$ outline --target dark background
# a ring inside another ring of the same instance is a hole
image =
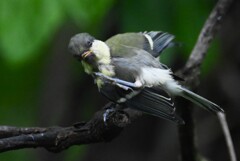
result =
[[[25,126],[68,126],[76,122],[90,119],[94,112],[101,108],[107,101],[104,97],[99,94],[92,78],[84,73],[81,64],[73,58],[67,50],[67,47],[70,37],[79,32],[89,32],[97,38],[103,40],[117,33],[124,32],[134,32],[156,30],[166,31],[176,35],[176,41],[181,42],[181,47],[169,49],[164,53],[161,61],[165,63],[175,71],[183,66],[195,43],[198,35],[205,21],[215,4],[215,0],[171,0],[133,0],[129,1],[99,0],[26,0],[22,1],[2,0],[0,4],[0,125]],[[89,145],[75,146],[60,153],[51,153],[43,149],[29,149],[13,151],[0,154],[0,160],[9,161],[43,161],[106,161],[110,160],[123,161],[176,161],[179,157],[179,145],[177,129],[176,125],[161,119],[150,116],[144,115],[129,126],[116,139],[109,143],[102,143]],[[240,2],[235,0],[223,22],[223,26],[210,48],[201,70],[201,83],[198,89],[198,93],[218,104],[225,110],[238,157],[240,159],[240,122],[239,118],[240,110],[239,104],[240,94],[240,29]],[[228,154],[223,135],[217,117],[197,107],[193,107],[196,126],[196,141],[200,154],[212,161],[228,160]]]

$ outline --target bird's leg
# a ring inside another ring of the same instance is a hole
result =
[[[99,72],[95,72],[94,75],[98,77],[100,77],[109,81],[113,83],[114,84],[115,84],[121,88],[126,89],[124,90],[128,90],[132,88],[141,88],[142,86],[142,84],[137,81],[134,83],[122,80],[117,78],[113,78],[105,75]]]

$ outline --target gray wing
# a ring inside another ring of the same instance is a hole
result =
[[[165,69],[160,62],[149,53],[147,51],[137,48],[125,46],[122,46],[124,52],[129,53],[133,54],[132,55],[127,57],[119,57],[121,56],[112,57],[112,61],[111,63],[113,64],[116,76],[115,74],[115,78],[116,77],[123,80],[131,82],[135,82],[141,73],[141,71],[140,69],[144,67],[151,67]]]
[[[123,34],[118,34],[108,39],[106,42],[109,46],[113,47],[117,45],[117,46],[121,44],[122,45],[131,47],[135,47],[141,49],[149,49],[150,51],[150,47],[149,43],[146,38],[142,33],[121,33]]]
[[[144,112],[148,114],[152,115],[171,121],[178,124],[184,124],[184,122],[177,114],[176,116],[174,104],[171,98],[168,94],[159,88],[144,88],[140,93],[131,99],[126,102],[126,104],[128,107],[136,109]]]
[[[139,68],[142,67],[151,67],[164,69],[168,69],[169,68],[165,65],[159,62],[159,60],[154,57],[153,53],[151,53],[145,50],[140,48],[134,47],[132,46],[139,44],[134,44],[134,41],[129,41],[132,39],[126,39],[126,41],[124,41],[126,37],[130,35],[135,35],[135,37],[142,37],[143,34],[137,33],[128,33],[126,34],[120,34],[113,37],[108,40],[107,41],[110,46],[111,49],[112,63],[115,67],[116,77],[120,79],[122,79],[126,81],[135,82],[136,78],[140,73]],[[156,46],[155,50],[161,51],[165,49],[167,44],[169,44],[172,39],[172,36],[166,33],[155,32],[151,31],[153,32],[145,33],[148,34],[153,37],[154,43],[158,44],[164,41],[166,43],[162,43],[162,45]],[[173,78],[177,80],[183,81],[183,79],[173,74],[172,73]],[[118,43],[111,44],[113,40],[117,40]],[[126,71],[123,74],[122,71]],[[129,37],[134,38],[134,36]],[[123,45],[125,44],[123,43],[127,44],[129,45]]]

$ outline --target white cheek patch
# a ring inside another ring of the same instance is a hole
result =
[[[92,47],[90,49],[96,56],[98,60],[99,63],[105,64],[109,64],[111,60],[110,59],[110,50],[108,46],[106,45],[107,44],[99,40],[94,40],[92,44]]]

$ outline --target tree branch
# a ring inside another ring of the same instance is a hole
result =
[[[101,142],[105,142],[110,141],[118,135],[121,131],[121,130],[139,116],[142,114],[133,110],[119,111],[113,113],[107,122],[107,127],[103,121],[103,113],[105,112],[105,108],[110,108],[115,105],[112,103],[108,103],[103,109],[97,112],[89,122],[85,123],[83,122],[74,124],[73,126],[67,127],[60,127],[38,128],[40,127],[32,128],[21,128],[5,126],[0,126],[0,152],[18,149],[26,148],[30,148],[43,147],[50,151],[54,152],[58,152],[68,148],[73,145],[87,144]]]
[[[72,126],[68,127],[60,127],[38,128],[40,127],[32,128],[21,128],[5,126],[0,126],[0,152],[8,151],[17,149],[43,147],[50,151],[54,152],[58,152],[68,148],[73,145],[87,144],[91,143],[104,142],[110,141],[116,137],[122,130],[126,126],[141,115],[141,113],[133,110],[128,109],[121,111],[117,111],[110,116],[106,126],[103,122],[102,116],[105,111],[105,109],[115,105],[109,102],[103,109],[99,111],[93,116],[91,120],[85,123],[77,123]],[[187,81],[187,85],[190,87],[195,87],[198,85],[196,80],[200,72],[199,68],[207,52],[210,43],[216,33],[222,19],[230,5],[233,0],[220,0],[217,4],[210,15],[203,28],[196,44],[185,67],[180,71],[181,73]],[[192,125],[190,132],[186,131],[187,127],[184,129],[180,130],[180,139],[183,143],[187,139],[192,140],[192,145],[194,136],[193,130],[194,124],[190,124]],[[185,111],[190,113],[186,115],[191,119],[187,122],[193,122],[191,115],[191,111]],[[185,145],[181,147],[186,149]],[[189,139],[188,133],[191,137]]]

